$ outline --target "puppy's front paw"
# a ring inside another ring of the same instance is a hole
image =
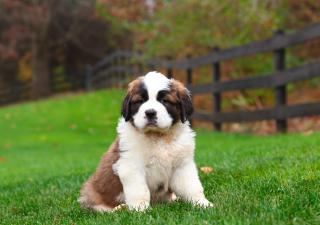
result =
[[[214,207],[213,203],[212,203],[205,198],[201,198],[201,199],[194,201],[193,202],[194,205],[200,207],[205,208],[209,208]]]
[[[175,193],[171,193],[170,197],[169,198],[169,202],[173,202],[178,200],[178,198]]]
[[[146,211],[144,210],[148,209],[149,205],[149,202],[145,201],[141,201],[137,202],[128,204],[129,210],[131,210],[141,212]]]

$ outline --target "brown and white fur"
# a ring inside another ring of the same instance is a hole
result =
[[[96,171],[83,186],[79,200],[82,206],[102,212],[114,210],[118,206],[124,204],[130,209],[142,211],[149,207],[150,203],[173,201],[176,196],[195,205],[203,207],[212,207],[211,203],[205,198],[203,188],[200,181],[194,160],[195,134],[190,127],[188,120],[193,111],[191,98],[188,90],[179,82],[173,79],[169,79],[157,72],[150,72],[144,76],[138,78],[129,84],[127,95],[123,101],[122,114],[117,127],[118,137],[103,157]]]

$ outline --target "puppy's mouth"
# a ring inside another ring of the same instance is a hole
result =
[[[143,130],[146,133],[163,133],[168,129],[164,129],[160,127],[159,126],[156,120],[148,120]]]
[[[157,127],[158,126],[156,120],[148,120],[146,124],[146,127]]]
[[[153,118],[151,119],[144,118],[144,123],[139,126],[137,126],[134,120],[131,121],[132,125],[139,131],[146,134],[164,134],[168,132],[170,130],[171,126],[168,126],[162,127],[158,120],[155,118],[154,120]]]

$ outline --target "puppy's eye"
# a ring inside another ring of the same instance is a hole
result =
[[[137,101],[132,102],[132,104],[142,104],[143,102],[143,100],[141,99],[139,100],[135,100]]]
[[[171,102],[166,99],[162,99],[159,101],[163,104],[171,104]]]

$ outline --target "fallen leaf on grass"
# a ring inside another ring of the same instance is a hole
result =
[[[69,128],[73,130],[77,128],[77,125],[75,124],[71,124],[70,123]]]
[[[53,148],[57,148],[61,145],[58,143],[53,143],[52,146]]]
[[[7,161],[6,160],[6,158],[0,156],[0,163]]]
[[[311,135],[315,132],[313,130],[309,130],[302,133],[304,134],[302,135],[307,136]]]
[[[212,173],[213,172],[213,168],[208,166],[204,166],[206,167],[201,167],[200,169],[203,173],[208,174]]]
[[[10,149],[12,146],[12,144],[10,143],[6,143],[3,145],[4,149]]]

